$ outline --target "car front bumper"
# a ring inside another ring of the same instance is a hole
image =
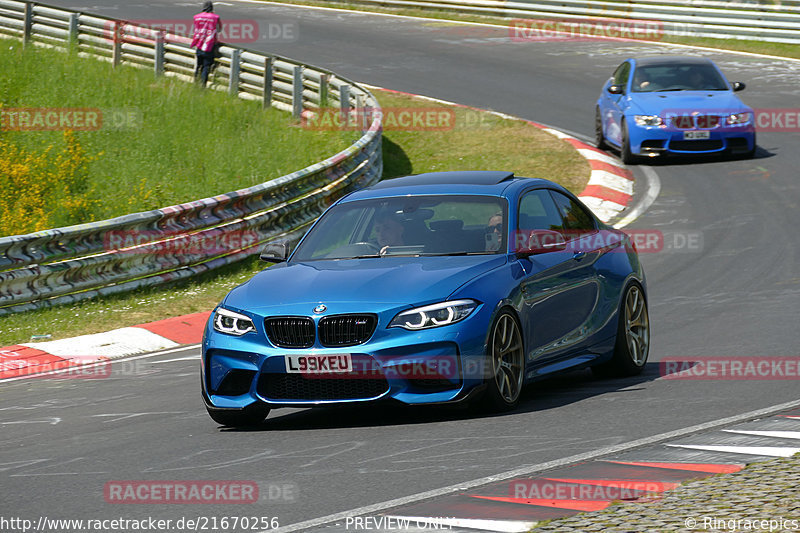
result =
[[[630,130],[630,144],[631,152],[637,155],[654,156],[661,154],[680,154],[684,155],[720,153],[749,153],[755,148],[755,131],[751,126],[718,128],[711,130],[680,130],[668,129],[656,126],[641,126],[631,125]],[[708,131],[708,139],[686,139],[684,134],[688,131]]]
[[[206,327],[202,358],[202,381],[203,397],[209,409],[242,409],[257,403],[275,407],[293,406],[297,407],[395,400],[407,404],[431,404],[463,401],[483,385],[487,374],[486,339],[490,317],[489,311],[479,308],[467,319],[452,325],[418,331],[408,331],[398,328],[378,330],[367,342],[356,346],[329,348],[316,345],[307,349],[290,349],[274,347],[261,330],[239,337],[224,334],[214,330],[210,320]],[[348,354],[352,362],[352,372],[319,374],[287,372],[286,355],[337,355]]]

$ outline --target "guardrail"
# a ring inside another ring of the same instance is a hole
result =
[[[796,44],[800,43],[800,2],[796,0],[785,0],[774,3],[765,1],[753,2],[730,2],[711,0],[538,0],[347,0],[353,3],[398,7],[430,9],[513,18],[574,20],[579,19],[618,19],[655,22],[659,24],[659,31],[665,35],[741,39]]]
[[[223,83],[231,95],[260,100],[266,105],[290,111],[296,116],[320,107],[337,106],[345,113],[356,109],[359,117],[366,117],[365,107],[375,111],[371,120],[363,122],[363,134],[354,144],[332,157],[301,170],[249,188],[196,201],[102,221],[0,239],[0,315],[85,299],[186,278],[252,256],[265,241],[276,238],[297,239],[336,197],[380,180],[382,168],[380,107],[372,94],[366,89],[327,70],[301,64],[290,59],[231,46],[222,45],[214,82]],[[0,36],[21,38],[23,43],[65,48],[76,47],[79,54],[108,59],[113,65],[128,64],[154,69],[154,73],[194,78],[195,55],[186,37],[132,25],[124,21],[99,17],[30,2],[0,0]]]

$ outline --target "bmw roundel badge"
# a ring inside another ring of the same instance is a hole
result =
[[[317,306],[312,310],[317,314],[325,312],[327,309],[327,307],[323,304],[321,304]]]

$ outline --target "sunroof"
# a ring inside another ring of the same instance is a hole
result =
[[[371,187],[371,189],[378,189],[405,186],[448,184],[491,185],[497,184],[514,177],[514,173],[506,171],[451,171],[449,172],[440,172],[426,173],[403,177],[385,180]]]

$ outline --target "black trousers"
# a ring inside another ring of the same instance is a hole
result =
[[[200,81],[200,82],[203,87],[206,85],[210,71],[214,63],[215,57],[214,51],[205,52],[198,49],[196,50],[197,62],[195,73],[195,79]]]

